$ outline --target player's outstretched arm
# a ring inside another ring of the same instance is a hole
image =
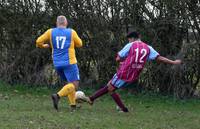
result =
[[[183,62],[179,59],[175,60],[174,61],[162,56],[158,56],[156,59],[157,63],[158,62],[169,64],[178,65],[176,64],[180,64]]]

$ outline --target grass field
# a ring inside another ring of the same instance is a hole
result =
[[[188,100],[182,101],[178,100],[168,97],[164,97],[157,95],[138,95],[136,96],[128,94],[123,94],[122,97],[128,107],[129,107],[130,113],[120,113],[116,111],[115,105],[110,96],[106,95],[106,96],[100,99],[92,106],[86,104],[82,104],[82,108],[73,113],[70,113],[69,108],[67,102],[65,98],[62,99],[59,106],[61,111],[57,112],[52,108],[52,105],[50,95],[53,91],[46,88],[26,88],[18,86],[13,87],[7,86],[4,84],[0,84],[0,128],[3,129],[71,129],[200,129],[200,100]]]

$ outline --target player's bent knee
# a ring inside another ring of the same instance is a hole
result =
[[[115,90],[115,86],[114,88],[111,84],[109,85],[108,86],[108,91],[111,95]]]
[[[109,91],[109,94],[111,95],[116,91]]]

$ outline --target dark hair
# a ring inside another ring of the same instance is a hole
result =
[[[126,37],[129,38],[134,38],[138,39],[140,34],[138,32],[134,31],[130,32],[129,32]]]

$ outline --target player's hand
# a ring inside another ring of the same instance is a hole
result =
[[[50,48],[50,45],[48,44],[43,44],[43,48]]]
[[[177,65],[182,63],[183,62],[179,59],[178,59],[174,61],[174,64]]]

